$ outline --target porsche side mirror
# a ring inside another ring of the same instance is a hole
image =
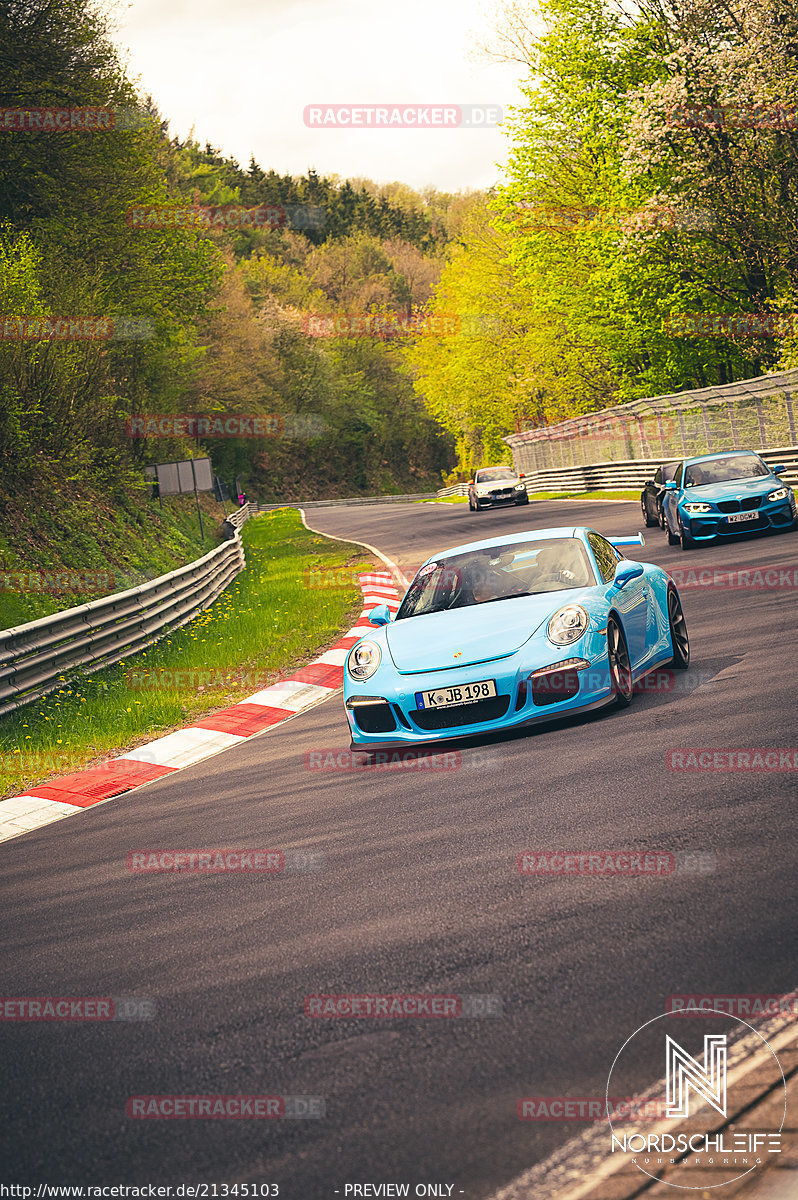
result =
[[[667,480],[663,485],[663,490],[668,491],[677,490],[678,486],[674,480]]]
[[[473,486],[474,484],[474,480],[472,479],[468,481],[468,486]]]
[[[375,626],[384,626],[391,622],[392,616],[387,604],[383,603],[373,608],[368,615],[369,623]]]
[[[786,470],[786,466],[783,464],[772,466],[771,470],[774,475],[777,475],[782,473]]]
[[[643,575],[644,569],[642,565],[638,563],[629,562],[619,566],[612,582],[620,590],[633,579],[638,578]]]

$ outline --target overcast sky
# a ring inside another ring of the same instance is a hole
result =
[[[501,129],[309,129],[303,122],[306,104],[381,103],[481,103],[506,107],[521,100],[517,88],[520,68],[472,58],[475,44],[489,39],[495,18],[487,0],[169,0],[123,0],[116,14],[116,39],[141,90],[152,95],[174,134],[184,138],[192,128],[201,145],[208,141],[246,165],[252,152],[263,168],[301,176],[312,166],[319,174],[369,177],[381,183],[399,179],[419,188],[429,183],[446,190],[487,187],[499,177],[508,141]]]

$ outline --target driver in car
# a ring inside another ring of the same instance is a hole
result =
[[[519,593],[518,580],[510,573],[492,564],[484,558],[473,561],[463,568],[462,587],[450,607],[459,607],[471,604],[478,604]]]
[[[506,593],[508,581],[505,572],[494,569],[488,564],[473,564],[469,569],[465,582],[470,589],[474,603],[483,603]]]
[[[538,573],[535,582],[540,583],[548,582],[559,583],[561,574],[558,548],[551,546],[544,546],[537,554],[535,565]]]
[[[535,565],[537,573],[533,582],[543,590],[556,590],[549,585],[566,588],[586,585],[585,568],[576,546],[566,543],[564,547],[544,546],[538,553]]]

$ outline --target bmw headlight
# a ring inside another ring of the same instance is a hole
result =
[[[767,496],[767,500],[770,502],[786,499],[789,494],[790,489],[786,487],[783,487],[772,492]]]
[[[712,506],[705,503],[688,503],[684,505],[685,511],[692,513],[704,513],[712,511]]]
[[[547,637],[555,645],[566,646],[578,640],[586,631],[589,625],[589,615],[581,605],[570,604],[561,608],[550,618],[547,628]]]
[[[514,486],[514,490],[519,491],[525,491],[526,489],[524,484],[522,483],[518,483]]]
[[[381,660],[381,652],[379,647],[374,641],[362,640],[353,647],[347,658],[347,669],[352,678],[361,682],[367,680],[376,672]]]

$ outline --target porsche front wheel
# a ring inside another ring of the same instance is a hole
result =
[[[615,617],[609,616],[607,626],[607,642],[609,666],[612,687],[618,707],[627,707],[632,703],[633,695],[632,670],[626,640],[621,625]]]

